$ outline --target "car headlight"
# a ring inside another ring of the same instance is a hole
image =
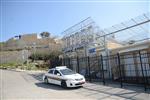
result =
[[[82,78],[79,78],[74,80],[78,81],[82,81],[84,79]]]

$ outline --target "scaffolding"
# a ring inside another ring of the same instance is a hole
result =
[[[87,45],[88,46],[95,43],[98,44],[99,48],[104,51],[107,56],[109,55],[109,51],[107,45],[107,43],[109,40],[114,41],[119,44],[123,46],[128,45],[135,44],[139,42],[146,41],[150,40],[150,13],[146,13],[142,15],[131,19],[131,20],[126,21],[108,28],[102,29],[100,31],[100,29],[93,20],[89,17],[86,19],[74,25],[63,32],[64,36],[62,40],[63,40],[63,49],[64,53],[68,52],[72,52],[76,50],[77,49],[82,48],[87,49]]]
[[[63,50],[64,52],[73,51],[79,48],[81,48],[85,46],[90,43],[95,42],[95,37],[98,33],[99,35],[99,28],[91,18],[92,17],[88,17],[88,18],[74,25],[63,32],[61,33],[65,35],[64,36],[62,40],[63,40],[63,48],[64,46]]]
[[[105,29],[101,30],[104,34],[105,35],[100,35],[95,38],[107,38],[111,37],[116,38],[114,39],[124,45],[132,44],[135,43],[148,40],[150,39],[150,13],[146,13],[144,14],[139,16],[131,19],[131,20],[126,21],[121,23]]]

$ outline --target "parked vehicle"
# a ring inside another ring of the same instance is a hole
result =
[[[58,66],[56,67],[51,69],[50,68],[48,72],[43,75],[43,81],[46,83],[50,83],[59,85],[63,87],[78,87],[85,83],[85,79],[84,76],[81,75],[75,72],[68,68],[66,67],[68,66]]]

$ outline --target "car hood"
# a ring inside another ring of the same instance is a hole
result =
[[[77,73],[75,74],[67,75],[63,76],[68,79],[76,79],[85,78],[83,76]]]

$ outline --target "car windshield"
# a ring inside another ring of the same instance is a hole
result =
[[[75,72],[69,69],[61,69],[60,72],[64,75],[68,75],[75,74]]]

